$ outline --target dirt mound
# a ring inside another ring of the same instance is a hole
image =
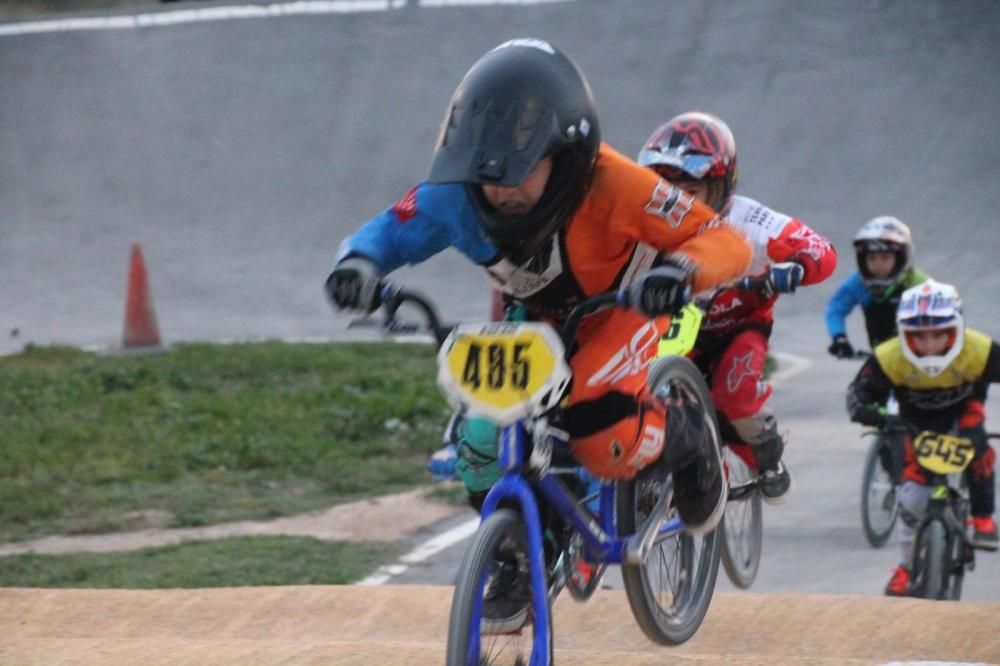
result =
[[[323,540],[390,541],[412,537],[422,529],[462,512],[469,512],[466,507],[448,504],[428,499],[428,488],[419,488],[406,492],[361,500],[307,513],[264,521],[242,521],[190,528],[153,529],[92,535],[50,536],[28,541],[0,545],[0,557],[30,553],[52,555],[83,552],[115,552],[167,546],[191,541],[251,535],[256,536],[266,535],[307,536]]]
[[[452,588],[420,586],[320,586],[181,590],[65,590],[0,588],[0,663],[50,663],[236,664],[259,663],[418,664],[442,662]],[[672,663],[790,664],[879,663],[906,659],[993,662],[1000,660],[1000,604],[972,604],[828,595],[718,594],[698,635],[684,646],[669,649],[649,643],[635,624],[623,591],[601,591],[586,605],[562,597],[555,607],[556,655],[565,663],[667,664]]]

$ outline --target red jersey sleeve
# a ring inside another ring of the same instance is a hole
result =
[[[768,258],[775,263],[795,261],[804,267],[803,285],[815,284],[823,281],[834,272],[837,262],[836,250],[827,238],[817,233],[798,219],[792,219],[784,228],[778,237],[770,239],[767,244]]]

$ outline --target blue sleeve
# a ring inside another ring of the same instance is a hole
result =
[[[864,306],[868,301],[868,293],[861,278],[859,273],[855,272],[850,275],[838,288],[827,304],[825,316],[827,329],[831,338],[840,335],[846,335],[846,318],[855,307],[859,305]]]
[[[441,184],[422,183],[396,204],[380,213],[342,243],[336,261],[350,255],[360,255],[372,260],[383,273],[388,273],[406,264],[417,264],[450,247],[454,247],[476,263],[485,264],[495,259],[496,251],[482,234],[475,212],[462,185],[453,183]]]

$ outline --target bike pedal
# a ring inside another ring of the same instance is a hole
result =
[[[745,500],[750,497],[757,488],[757,484],[756,480],[751,482],[730,487],[728,493],[728,501],[740,501]]]

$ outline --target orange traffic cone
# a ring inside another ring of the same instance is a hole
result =
[[[150,293],[146,269],[140,245],[132,243],[128,279],[123,344],[126,347],[160,346],[160,338]]]

